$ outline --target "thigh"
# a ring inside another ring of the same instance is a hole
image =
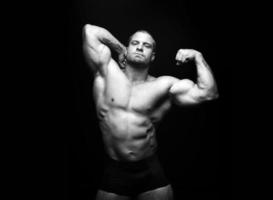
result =
[[[166,185],[168,186],[161,187],[154,190],[152,190],[142,193],[139,196],[138,194],[137,200],[173,200],[173,191],[171,185]]]
[[[130,198],[126,196],[119,195],[114,193],[107,192],[102,190],[99,190],[96,195],[96,199],[94,200],[130,200]]]

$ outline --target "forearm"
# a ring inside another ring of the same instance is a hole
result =
[[[86,33],[87,37],[92,37],[93,39],[95,38],[96,40],[110,48],[112,50],[119,54],[123,53],[125,50],[125,46],[116,39],[109,31],[104,28],[98,26],[92,25],[85,25],[84,29],[86,30],[84,32]]]
[[[197,69],[197,85],[200,90],[204,91],[205,95],[209,98],[214,98],[218,97],[218,92],[217,85],[214,78],[212,71],[207,63],[201,53],[197,53],[197,54],[195,57],[195,61]]]

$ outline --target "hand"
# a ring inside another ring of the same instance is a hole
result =
[[[118,61],[122,69],[125,68],[126,64],[127,49],[125,48],[124,47],[124,51],[118,55]]]
[[[201,55],[201,53],[193,49],[179,49],[176,55],[176,65],[180,65],[189,61],[190,60],[195,60],[197,56]]]

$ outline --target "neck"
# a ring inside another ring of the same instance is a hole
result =
[[[126,64],[128,65],[125,67],[124,71],[126,75],[130,81],[130,82],[135,83],[145,82],[146,81],[148,77],[148,73],[149,67],[134,67],[130,65]]]

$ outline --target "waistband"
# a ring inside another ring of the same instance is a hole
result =
[[[110,165],[115,166],[120,168],[133,169],[135,170],[144,168],[148,167],[153,163],[158,161],[158,157],[157,154],[154,154],[141,160],[135,161],[131,161],[117,160],[110,158],[112,157],[106,156],[105,155],[105,160],[107,165]]]

